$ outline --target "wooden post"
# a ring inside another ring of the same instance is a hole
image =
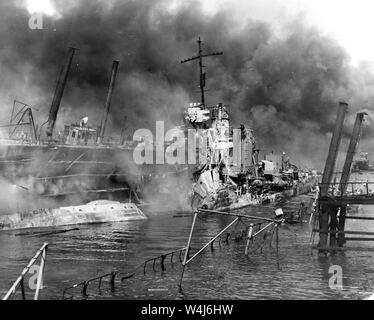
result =
[[[330,231],[337,231],[338,225],[337,214],[338,208],[335,206],[331,206],[330,209],[330,223],[329,227]],[[335,248],[336,246],[337,234],[335,233],[330,233],[329,235],[330,239],[329,243],[331,248]]]
[[[347,206],[345,205],[343,205],[340,210],[340,213],[338,225],[338,231],[344,231],[345,227],[346,214]],[[341,247],[346,243],[345,235],[344,233],[340,233],[339,232],[337,242],[338,240],[338,246]]]
[[[329,223],[329,213],[330,211],[328,206],[326,205],[320,205],[319,212],[319,228],[321,231],[319,234],[319,245],[317,245],[321,248],[325,248],[327,247],[328,237],[328,232],[327,234]],[[319,250],[320,253],[325,253],[324,250]]]

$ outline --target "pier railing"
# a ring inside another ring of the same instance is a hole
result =
[[[374,182],[349,182],[345,184],[339,183],[319,184],[320,190],[327,190],[327,197],[332,197],[334,198],[352,196],[374,196]]]
[[[314,222],[311,238],[311,244],[313,249],[317,249],[321,253],[340,251],[344,250],[367,251],[372,251],[374,248],[364,247],[345,247],[346,241],[356,241],[361,242],[374,241],[373,237],[366,236],[374,236],[374,231],[348,230],[345,229],[347,219],[367,221],[374,221],[373,217],[369,216],[347,215],[347,205],[374,205],[374,182],[364,181],[357,181],[355,182],[340,183],[318,184],[321,190],[318,199],[318,203],[322,205],[317,207],[318,217]],[[314,246],[315,233],[319,233],[319,244]],[[348,236],[355,235],[352,237]]]
[[[40,289],[42,288],[42,283],[44,267],[47,253],[48,243],[44,243],[42,247],[38,250],[34,257],[30,260],[29,264],[24,268],[21,274],[17,279],[2,300],[8,300],[12,298],[16,295],[18,289],[21,288],[21,294],[22,300],[26,300],[26,296],[25,292],[24,281],[25,276],[27,275],[31,267],[38,261],[39,257],[41,258],[40,264],[38,272],[36,287],[35,291],[34,300],[38,300],[39,298]]]

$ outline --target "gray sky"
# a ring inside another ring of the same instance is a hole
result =
[[[317,27],[327,34],[335,38],[347,51],[351,55],[352,63],[356,64],[362,60],[374,63],[374,43],[373,39],[374,21],[372,16],[374,11],[374,1],[368,0],[203,0],[206,10],[214,12],[220,6],[228,5],[236,11],[237,17],[244,20],[249,17],[255,19],[265,20],[271,22],[274,28],[299,15],[303,16],[308,23]]]
[[[215,13],[221,6],[227,6],[235,12],[237,19],[242,19],[244,23],[248,18],[269,21],[275,30],[279,26],[301,15],[309,24],[314,25],[327,34],[335,38],[347,51],[351,57],[352,63],[357,65],[361,61],[365,61],[374,62],[374,42],[372,39],[372,30],[374,30],[374,19],[371,18],[374,11],[374,1],[370,0],[201,0],[204,5],[204,9],[208,12]],[[60,17],[59,13],[54,10],[54,0],[22,0],[24,4],[28,8],[30,12],[41,11],[49,15],[55,15],[56,18]],[[187,2],[191,0],[175,0],[171,8]],[[106,0],[109,4],[110,0]]]

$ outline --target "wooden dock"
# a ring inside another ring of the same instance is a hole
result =
[[[319,219],[315,221],[312,233],[311,242],[312,248],[318,249],[319,253],[323,253],[347,250],[344,246],[347,241],[374,241],[373,237],[366,236],[374,236],[374,232],[365,231],[345,230],[345,225],[346,219],[355,219],[363,221],[374,220],[374,217],[363,217],[347,216],[347,205],[374,205],[374,183],[369,181],[355,182],[349,182],[352,164],[361,136],[365,113],[357,113],[346,156],[339,183],[331,182],[334,172],[337,157],[342,137],[344,120],[348,110],[348,103],[340,102],[337,114],[336,123],[331,140],[328,154],[322,178],[322,182],[319,186],[319,193],[316,210]],[[318,246],[314,246],[314,241],[315,233],[319,233],[319,241]],[[346,237],[346,235],[355,235],[359,237]],[[349,248],[352,250],[359,250],[359,248]]]
[[[318,198],[319,209],[319,228],[314,228],[312,232],[320,234],[320,242],[318,246],[313,246],[313,249],[317,249],[321,252],[348,251],[348,250],[363,251],[374,251],[374,248],[366,247],[343,247],[347,241],[352,241],[361,242],[374,241],[374,231],[365,231],[345,230],[345,220],[374,221],[374,217],[366,216],[362,216],[346,215],[346,209],[348,205],[374,205],[374,182],[348,182],[344,184],[338,183],[331,183],[326,186],[320,184],[320,188],[328,191],[324,195]],[[354,236],[352,237],[345,237],[348,235]]]

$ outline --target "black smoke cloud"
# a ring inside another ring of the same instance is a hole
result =
[[[251,125],[263,152],[286,151],[296,163],[321,167],[326,155],[339,99],[351,103],[344,136],[349,137],[356,111],[366,110],[369,114],[362,143],[369,152],[374,150],[369,143],[374,80],[370,67],[363,65],[359,68],[350,67],[348,54],[333,40],[299,19],[286,23],[280,33],[274,33],[271,24],[250,19],[241,28],[229,10],[222,10],[212,15],[205,14],[199,2],[183,2],[176,8],[170,10],[170,1],[162,0],[112,1],[82,0],[77,1],[55,1],[56,7],[61,15],[60,19],[44,18],[44,30],[29,30],[28,25],[29,13],[17,3],[1,1],[0,34],[2,43],[0,51],[1,80],[0,85],[0,100],[3,109],[2,118],[6,119],[12,101],[16,98],[34,105],[40,109],[36,116],[40,123],[46,119],[59,71],[69,46],[74,46],[80,49],[75,59],[58,118],[58,129],[64,122],[76,121],[88,114],[91,124],[99,124],[101,117],[113,59],[120,60],[120,71],[112,105],[110,121],[112,132],[118,132],[126,119],[129,133],[138,128],[154,128],[156,120],[165,120],[169,125],[180,122],[185,102],[199,101],[197,65],[180,64],[180,60],[196,54],[198,37],[203,38],[205,51],[224,51],[224,56],[207,60],[207,98],[209,105],[222,102],[230,105],[233,120],[236,125],[243,123]]]

